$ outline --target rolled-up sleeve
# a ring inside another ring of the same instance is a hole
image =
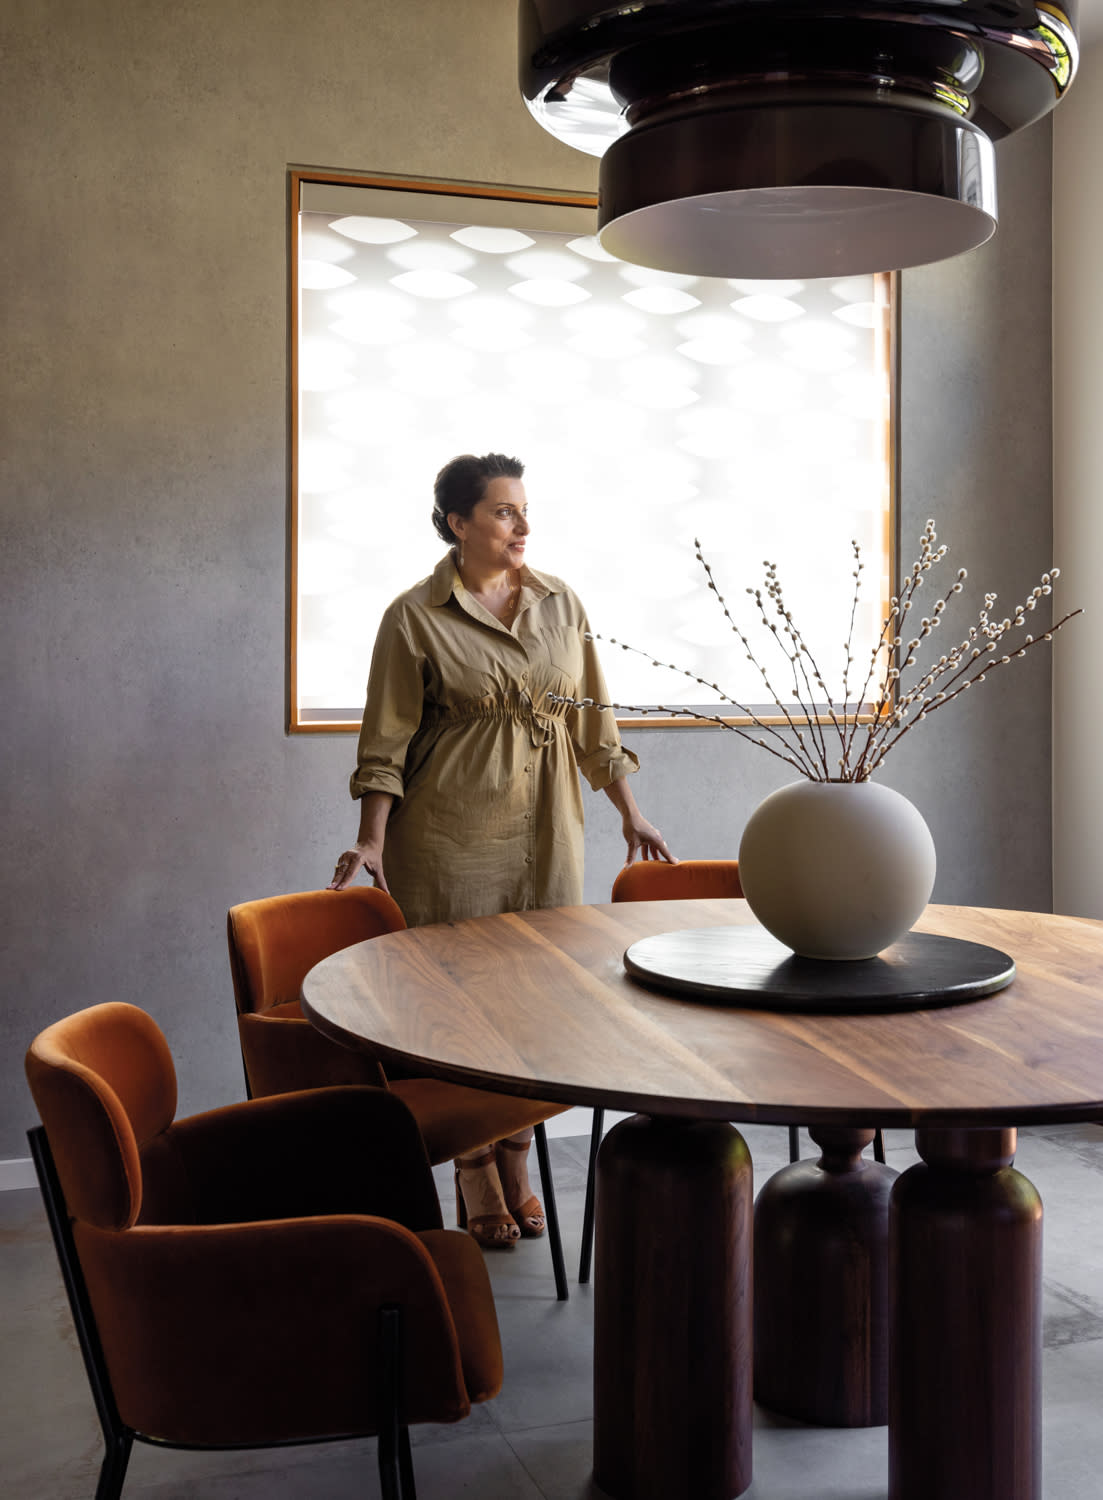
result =
[[[374,647],[357,754],[357,767],[350,779],[350,793],[357,800],[369,791],[383,791],[399,799],[405,794],[404,769],[408,746],[421,721],[424,695],[423,660],[412,644],[400,610],[392,605],[383,615]]]
[[[575,756],[581,773],[595,792],[639,769],[638,757],[621,744],[614,711],[610,708],[599,711],[593,708],[572,709],[567,716]],[[589,627],[584,615],[579,626],[583,655],[583,676],[576,693],[578,699],[590,699],[595,703],[607,703],[608,692],[594,641],[587,638]]]

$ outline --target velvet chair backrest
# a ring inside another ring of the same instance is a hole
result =
[[[228,937],[235,996],[239,1014],[255,1013],[298,1000],[304,975],[318,962],[345,947],[407,926],[399,907],[389,895],[377,888],[364,886],[338,892],[323,890],[282,895],[236,905],[228,913]]]
[[[628,901],[712,898],[741,898],[743,894],[737,860],[685,860],[675,864],[658,861],[642,861],[625,866],[615,879],[611,896],[613,902]]]
[[[176,1114],[177,1086],[174,1066],[165,1038],[152,1018],[136,1006],[114,1002],[94,1006],[51,1025],[33,1041],[25,1059],[28,1081],[53,1154],[65,1197],[73,1217],[102,1229],[126,1229],[136,1222],[142,1205],[141,1149],[170,1126]]]

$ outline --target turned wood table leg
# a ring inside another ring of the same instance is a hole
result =
[[[637,1115],[618,1124],[605,1138],[598,1156],[594,1355],[594,1479],[613,1500],[732,1500],[751,1485],[752,1372],[751,1352],[752,1165],[744,1139],[724,1122],[668,1120]]]
[[[761,1189],[755,1206],[754,1383],[756,1401],[773,1410],[811,1425],[849,1427],[883,1425],[888,1419],[888,1235],[890,1194],[897,1172],[861,1155],[876,1133],[872,1130],[814,1127],[809,1132],[823,1153],[818,1160],[793,1163],[773,1175]]]
[[[890,1213],[891,1338],[889,1439],[890,1500],[1041,1500],[1040,1423],[1042,1207],[1034,1186],[1012,1167],[1016,1145],[1015,1129],[923,1129],[916,1130],[916,1145],[923,1162],[901,1175],[893,1192]]]

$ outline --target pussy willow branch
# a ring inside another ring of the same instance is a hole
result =
[[[1023,627],[1027,618],[1052,591],[1052,585],[1061,573],[1056,567],[1046,574],[1023,603],[1015,606],[1012,615],[995,624],[990,618],[990,611],[998,596],[987,592],[976,623],[969,626],[965,638],[923,671],[922,675],[898,699],[895,709],[888,714],[888,683],[861,755],[853,768],[855,778],[864,779],[881,763],[890,745],[896,743],[904,731],[975,682],[983,681],[989,670],[1008,663],[1036,642],[1030,635],[1021,646],[1003,655],[999,661],[987,660],[1012,630]],[[962,567],[948,593],[934,603],[931,615],[923,619],[918,635],[907,642],[904,668],[915,664],[915,653],[938,627],[952,595],[961,593],[968,572]],[[1040,639],[1049,641],[1056,630],[1082,610],[1075,610],[1049,629]],[[902,668],[889,673],[890,683],[903,690]],[[931,565],[941,560],[946,551],[944,547],[931,557]],[[933,523],[928,522],[929,534],[934,539]],[[977,639],[986,639],[987,645],[977,646]],[[906,717],[911,723],[900,727]]]
[[[898,693],[896,707],[889,711],[890,692],[886,691],[876,706],[876,715],[861,754],[855,764],[855,771],[860,774],[864,767],[879,764],[887,741],[901,723],[917,708],[922,712],[926,707],[949,696],[943,688],[931,698],[928,691],[942,680],[950,687],[967,673],[982,652],[974,646],[979,633],[977,625],[970,625],[964,641],[953,647],[947,655],[927,669],[923,677],[905,692],[901,673],[897,673],[892,682]],[[909,650],[909,660],[914,660]]]
[[[859,712],[872,683],[881,652],[891,649],[887,640],[889,630],[899,615],[900,603],[896,597],[890,601],[890,608],[882,623],[878,639],[871,652],[867,673],[857,700],[857,708]],[[849,735],[844,738],[842,756],[844,762],[848,765],[859,727],[857,712],[852,719]],[[879,714],[885,701],[885,688],[882,684],[881,694],[873,707],[874,716]]]
[[[914,596],[918,588],[922,586],[924,572],[945,555],[947,549],[942,547],[937,556],[933,556],[933,545],[936,538],[933,520],[928,519],[920,538],[920,557],[903,583],[899,595],[890,598],[890,608],[883,621],[878,639],[871,652],[867,674],[858,699],[859,707],[864,702],[874,676],[880,655],[900,648],[903,644],[901,632],[907,623],[907,617],[914,604]],[[885,708],[891,692],[887,679],[882,681],[879,697],[873,707],[876,716]],[[855,721],[845,754],[849,756],[858,727]],[[851,544],[860,553],[857,542]],[[886,658],[886,671],[890,664]]]
[[[795,742],[714,683],[626,643],[588,632],[587,640],[605,640],[714,691],[777,745],[720,716],[685,707],[601,704],[548,693],[548,700],[575,708],[624,709],[634,713],[685,717],[726,728],[789,764],[810,780],[866,781],[906,732],[986,677],[989,672],[1025,655],[1032,646],[1046,641],[1083,610],[1072,610],[1037,637],[1028,635],[1017,647],[1004,646],[1006,636],[1025,625],[1028,617],[1052,591],[1059,569],[1044,573],[1026,600],[1001,622],[990,617],[997,595],[986,594],[976,622],[969,625],[962,639],[905,685],[904,674],[918,665],[916,654],[940,627],[952,596],[961,593],[967,574],[964,568],[909,636],[909,616],[927,574],[947,557],[947,546],[938,546],[934,520],[928,520],[920,536],[920,554],[891,603],[872,651],[854,715],[847,724],[853,640],[863,569],[859,544],[853,542],[856,571],[844,667],[842,718],[805,638],[787,610],[775,563],[766,562],[765,590],[748,588],[763,626],[772,635],[791,672],[797,712],[807,720],[811,746],[742,628],[735,621],[695,538],[696,557],[730,627],[771,696]],[[818,721],[814,683],[821,689],[839,744],[838,776],[833,777],[824,726]],[[868,725],[859,726],[859,716],[883,655],[886,666]],[[860,727],[867,729],[855,759]],[[771,620],[767,600],[782,623]]]
[[[843,705],[845,726],[845,711],[849,701],[850,673],[853,661],[852,650],[861,586],[861,574],[864,568],[861,558],[860,545],[853,539],[851,544],[855,566],[853,574],[854,584],[848,633],[844,648]],[[847,759],[847,738],[845,728],[842,734],[842,761]]]
[[[899,692],[901,672],[915,663],[914,651],[929,632],[926,620],[920,635],[905,643],[903,637],[908,615],[914,606],[916,593],[923,585],[925,575],[946,557],[948,549],[944,544],[936,549],[937,534],[933,519],[928,518],[920,535],[919,554],[900,590],[900,594],[892,599],[871,664],[871,675],[881,649],[906,652],[903,667],[892,667],[888,659],[878,698],[873,707],[873,716],[856,762],[851,767],[850,760],[858,734],[856,725],[843,751],[846,771],[856,779],[866,779],[869,774],[868,766],[883,728],[892,695]],[[894,618],[897,625],[890,644],[886,639],[887,625]],[[945,606],[944,600],[934,611],[936,622]],[[958,591],[965,574],[963,569],[957,580]]]
[[[696,557],[705,573],[709,589],[713,592],[731,629],[743,647],[747,658],[757,670],[773,700],[780,708],[797,738],[802,752],[811,759],[804,741],[803,735],[774,688],[767,671],[754,654],[752,645],[731,614],[727,602],[715,581],[711,567],[704,556],[699,540],[694,538]],[[725,694],[726,702],[736,702]]]
[[[965,679],[952,691],[927,702],[916,715],[878,746],[876,755],[869,766],[871,775],[890,750],[909,730],[976,684],[984,681],[988,673],[1021,657],[1034,646],[1052,640],[1053,635],[1072,619],[1084,612],[1079,608],[1068,613],[1055,623],[1041,636],[1029,638],[1016,648],[993,660],[982,660],[987,653],[998,648],[995,642],[990,643],[980,658],[974,658],[980,668],[973,676]]]
[[[687,717],[713,724],[737,734],[776,757],[785,761],[811,780],[823,780],[818,774],[810,774],[810,763],[800,761],[793,756],[778,750],[762,739],[756,737],[741,726],[734,725],[719,716],[703,713],[694,709],[659,705],[643,707],[637,705],[614,703],[600,703],[590,699],[578,700],[549,692],[546,696],[550,702],[578,709],[587,708],[602,711],[610,709],[646,715],[651,714],[661,714],[677,717]],[[775,734],[773,728],[754,719],[759,728]],[[812,773],[817,768],[811,766]]]
[[[769,618],[763,602],[761,590],[748,588],[746,592],[753,597],[762,623],[772,635],[792,668],[794,696],[809,723],[811,739],[816,746],[825,779],[830,776],[830,758],[822,726],[818,722],[814,710],[816,695],[807,669],[806,658],[816,672],[815,663],[784,605],[784,598],[774,565],[766,562],[766,591],[783,621],[785,631],[792,643],[792,653],[779,641],[777,628]],[[808,699],[806,704],[800,690],[800,676],[803,680]],[[774,693],[775,703],[782,707],[779,695]]]
[[[787,759],[811,779],[821,779],[817,765],[809,751],[799,727],[790,720],[799,744],[792,746],[774,726],[763,724],[750,708],[733,698],[715,683],[711,683],[688,670],[660,661],[647,652],[611,637],[604,637],[597,633],[586,632],[586,640],[602,640],[623,650],[642,656],[654,666],[666,669],[687,677],[699,685],[712,689],[727,703],[752,720],[760,728],[777,740],[784,748],[784,752],[778,751],[767,745],[762,746]],[[684,709],[665,709],[661,711],[682,716],[697,717],[722,724],[726,728],[735,728],[720,718]],[[610,705],[615,708],[623,708],[633,712],[658,712],[658,709],[644,709],[634,705]],[[758,745],[763,743],[749,735],[744,735]],[[552,700],[570,703],[575,701],[565,698]]]
[[[820,740],[821,754],[825,778],[831,779],[830,757],[822,724],[815,712],[816,694],[808,673],[809,665],[816,684],[821,689],[829,717],[841,744],[843,736],[835,704],[813,654],[801,632],[794,622],[791,613],[785,608],[783,592],[775,564],[770,562],[767,566],[767,591],[776,603],[778,613],[785,619],[787,632],[794,646],[794,661],[798,661],[809,698],[808,714],[811,722],[817,726]]]
[[[769,619],[761,591],[748,589],[747,593],[753,597],[762,623],[785,658],[792,677],[793,698],[809,725],[809,735],[825,776],[829,764],[826,745],[821,726],[817,724],[813,711],[815,696],[804,662],[799,645],[790,629],[784,630],[793,643],[791,652],[780,638],[778,627]],[[763,674],[776,704],[788,718],[788,711],[782,698]],[[808,702],[801,690],[801,676]],[[783,607],[778,610],[784,620]]]
[[[747,658],[757,670],[772,699],[781,711],[797,740],[800,753],[807,759],[812,779],[820,779],[814,758],[807,748],[802,731],[775,689],[765,668],[756,657],[751,643],[733,618],[726,602],[715,581],[711,567],[705,558],[699,540],[695,538],[694,543],[697,558],[706,574],[709,589],[714,593],[733,632],[743,647]],[[824,776],[828,775],[825,749],[815,743],[814,715],[805,708],[798,695],[797,700],[808,722],[814,750],[821,760]],[[727,701],[738,707],[756,722],[758,717],[723,693]]]

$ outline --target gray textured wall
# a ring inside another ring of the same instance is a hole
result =
[[[1081,19],[1092,40],[1082,53],[1078,83],[1054,121],[1054,296],[1055,544],[1063,570],[1056,607],[1060,610],[1086,605],[1086,613],[1062,640],[1054,665],[1054,902],[1058,912],[1103,919],[1103,800],[1099,794],[1100,745],[1103,740],[1103,700],[1100,665],[1103,660],[1103,612],[1096,607],[1096,591],[1103,566],[1103,507],[1100,503],[1100,477],[1103,473],[1103,427],[1099,412],[1103,375],[1103,282],[1099,274],[1103,230],[1103,0]]]
[[[224,939],[225,908],[240,900],[324,883],[355,822],[345,787],[353,746],[348,736],[285,736],[287,413],[286,173],[289,163],[586,189],[593,167],[532,126],[515,96],[512,0],[383,0],[164,5],[123,0],[30,0],[4,8],[0,49],[6,59],[0,121],[11,171],[0,240],[4,281],[0,416],[5,826],[0,1159],[23,1156],[32,1109],[20,1068],[26,1041],[49,1020],[87,1003],[120,997],[148,1007],[166,1031],[178,1061],[184,1111],[241,1096]],[[903,531],[909,539],[932,512],[981,586],[1021,593],[1049,551],[1049,132],[1043,126],[1002,152],[1005,224],[994,245],[965,260],[905,277],[903,336]],[[932,725],[905,746],[890,776],[928,815],[940,848],[939,897],[1045,908],[1049,899],[1049,681],[1045,659],[1020,666],[1012,692],[992,683],[938,736]],[[636,783],[641,801],[683,855],[731,855],[748,811],[775,782],[772,763],[718,731],[641,731],[632,737],[646,767]],[[616,822],[602,797],[591,818],[588,897],[602,899],[620,862]]]

